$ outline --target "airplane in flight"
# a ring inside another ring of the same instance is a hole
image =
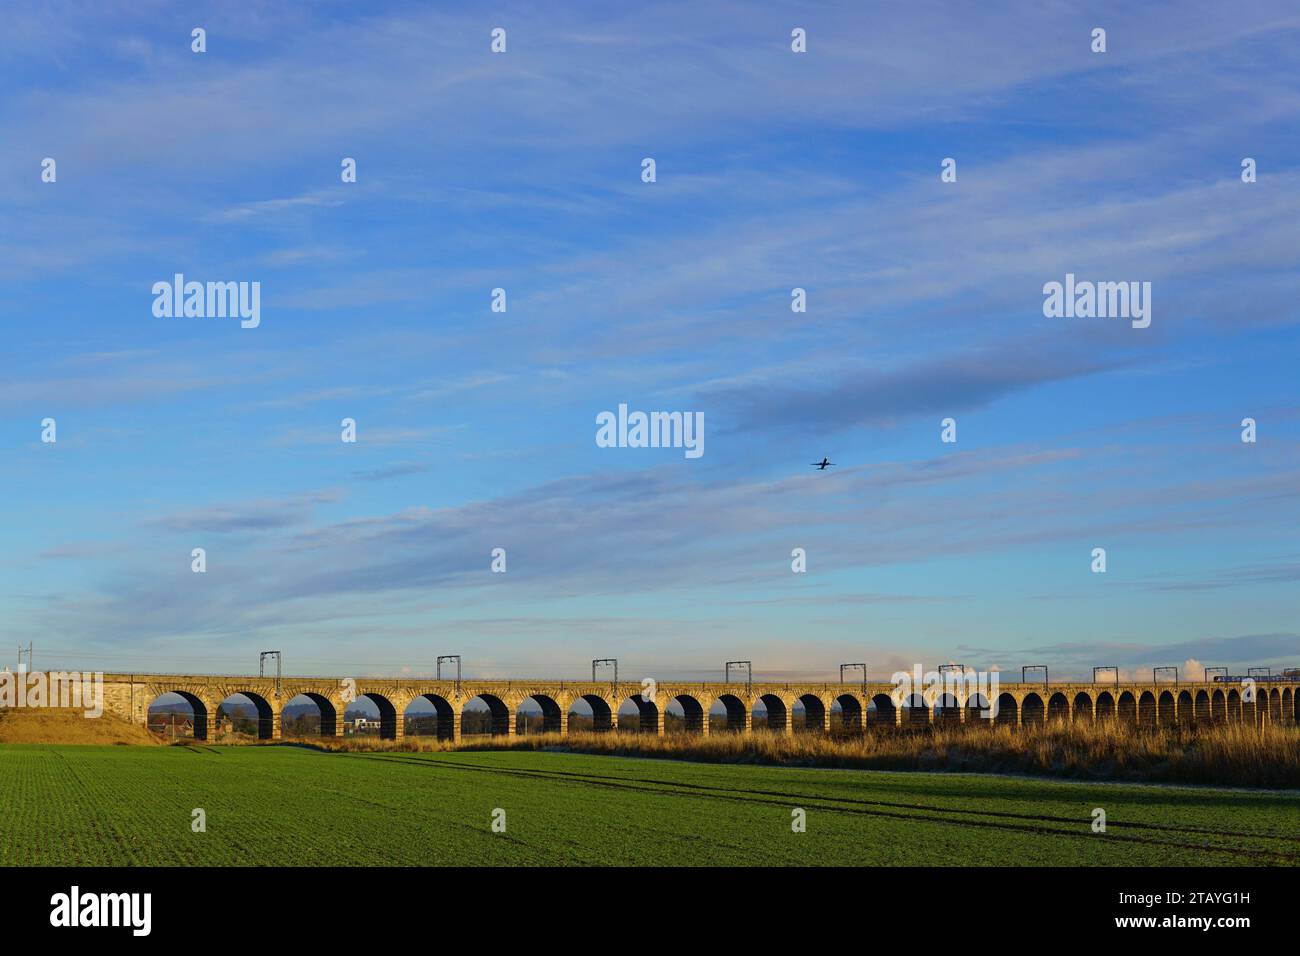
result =
[[[811,463],[811,467],[815,467],[819,470],[825,470],[829,466],[834,466],[835,463],[830,462],[824,457],[822,461],[818,463]]]

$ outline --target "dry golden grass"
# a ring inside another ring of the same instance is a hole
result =
[[[729,733],[665,735],[605,733],[546,734],[513,738],[465,738],[459,746],[421,736],[386,742],[375,738],[309,738],[291,742],[340,751],[424,751],[526,749],[553,749],[598,754],[687,759],[709,762],[778,764],[866,769],[955,771],[1041,774],[1074,778],[1191,783],[1264,788],[1300,788],[1300,730],[1292,726],[1234,724],[1158,729],[1104,722],[1096,724],[1057,724],[1038,727],[937,727],[917,732],[876,732],[843,738],[805,732],[783,737],[760,729],[747,736]]]
[[[132,724],[106,712],[97,718],[86,718],[82,710],[73,708],[2,708],[0,712],[0,743],[82,744],[103,745],[126,744],[155,744],[160,740],[143,727]]]

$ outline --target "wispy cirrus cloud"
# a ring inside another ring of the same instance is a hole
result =
[[[383,481],[428,472],[430,466],[415,462],[401,462],[374,469],[353,472],[353,478],[362,481]]]
[[[886,424],[917,415],[949,414],[983,407],[1005,396],[1050,382],[1080,378],[1122,368],[1125,362],[1093,355],[1045,354],[1027,343],[1004,348],[992,354],[968,353],[920,362],[904,368],[861,369],[809,384],[763,382],[703,392],[701,400],[719,409],[738,430],[796,429],[806,434],[818,434],[847,428]]]
[[[261,532],[285,529],[305,524],[310,520],[318,506],[338,502],[341,496],[337,491],[321,491],[296,496],[288,499],[212,505],[169,514],[156,519],[151,523],[170,531],[187,533],[196,531],[222,533]]]

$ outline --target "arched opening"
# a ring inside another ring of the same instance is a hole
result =
[[[698,699],[686,693],[680,693],[675,697],[669,697],[663,709],[663,734],[703,734],[705,730],[705,707]]]
[[[1171,725],[1176,722],[1175,699],[1172,693],[1168,691],[1162,691],[1159,696],[1158,701],[1158,711],[1157,718],[1160,725]]]
[[[382,695],[373,693],[359,695],[345,705],[343,720],[343,733],[349,736],[378,736],[382,739],[396,739],[397,721],[396,709],[392,702]]]
[[[1191,695],[1188,691],[1183,691],[1178,694],[1175,719],[1179,724],[1186,725],[1192,724],[1193,716],[1193,700]]]
[[[621,703],[619,709],[618,731],[622,733],[639,733],[658,734],[659,708],[654,702],[638,694],[627,697]]]
[[[802,732],[826,733],[828,730],[826,706],[820,698],[811,694],[806,694],[796,699],[792,715],[795,732]]]
[[[575,698],[570,707],[568,715],[569,733],[582,732],[604,733],[613,729],[613,712],[608,702],[603,697],[588,694]]]
[[[946,693],[939,695],[936,699],[933,713],[935,723],[942,725],[957,725],[960,721],[960,711],[959,702],[956,695]]]
[[[870,699],[865,717],[868,727],[875,729],[893,729],[897,726],[898,720],[897,708],[892,698],[886,694],[878,694]]]
[[[481,694],[467,701],[462,707],[461,720],[461,730],[462,738],[468,736],[501,736],[509,734],[512,715],[509,707],[497,696],[490,694]]]
[[[1295,718],[1295,712],[1293,692],[1291,688],[1283,690],[1281,707],[1284,720],[1294,722]]]
[[[1155,725],[1157,722],[1157,715],[1156,698],[1150,691],[1143,692],[1138,702],[1138,720],[1141,725]]]
[[[533,735],[543,733],[560,733],[563,714],[558,702],[549,696],[542,694],[536,694],[522,700],[516,710],[516,733],[520,735]]]
[[[665,733],[703,733],[705,729],[705,713],[702,703],[696,698],[690,695],[682,694],[672,698],[667,703],[665,709]]]
[[[976,726],[981,727],[993,725],[993,715],[989,707],[989,702],[987,697],[980,693],[972,693],[966,700],[966,723],[968,727]]]
[[[1234,689],[1227,694],[1226,709],[1227,719],[1233,722],[1240,722],[1243,718],[1243,704],[1239,692]]]
[[[1225,722],[1227,718],[1226,702],[1226,698],[1222,690],[1215,690],[1211,698],[1211,719],[1215,722]]]
[[[835,698],[831,716],[831,733],[838,735],[851,735],[863,733],[865,727],[865,719],[866,713],[859,698],[850,694],[844,694]]]
[[[189,739],[207,740],[207,710],[201,699],[189,692],[173,691],[160,695],[149,706],[146,718],[146,725],[149,730],[162,735],[169,740]]]
[[[1276,723],[1281,723],[1282,714],[1281,693],[1276,687],[1271,689],[1269,696],[1269,714],[1270,720]]]
[[[1073,718],[1076,723],[1086,723],[1093,721],[1093,703],[1091,698],[1087,693],[1081,692],[1075,695],[1073,702]]]
[[[1137,701],[1134,695],[1130,692],[1122,692],[1118,700],[1117,711],[1118,720],[1122,723],[1137,723],[1138,719],[1138,710]]]
[[[1044,721],[1044,705],[1041,697],[1035,693],[1028,693],[1021,703],[1021,724],[1025,726],[1041,725]]]
[[[1211,719],[1211,704],[1209,695],[1204,689],[1197,692],[1193,708],[1193,716],[1196,721],[1201,722],[1209,722]]]
[[[1114,719],[1116,715],[1116,706],[1114,697],[1108,692],[1103,692],[1098,695],[1096,703],[1096,720],[1098,721]]]
[[[335,736],[337,729],[337,712],[333,703],[322,695],[311,693],[300,693],[288,701],[284,706],[281,713],[281,737],[296,737]]]
[[[783,732],[790,727],[790,715],[787,710],[786,703],[778,696],[771,694],[761,695],[754,703],[752,713],[751,726],[758,727],[760,723],[769,730],[776,732]]]
[[[746,715],[746,704],[733,694],[722,694],[712,702],[709,711],[710,733],[723,732],[741,732],[745,729]]]
[[[903,714],[902,725],[909,728],[920,728],[927,727],[930,722],[930,708],[921,693],[914,693],[903,701]]]
[[[1174,723],[1175,719],[1174,702],[1174,696],[1168,691],[1162,691],[1156,701],[1156,718],[1158,723],[1167,724]]]
[[[1068,722],[1070,714],[1070,705],[1068,700],[1064,694],[1058,692],[1053,694],[1048,701],[1048,720],[1054,722]]]
[[[1257,720],[1257,698],[1260,691],[1256,690],[1242,695],[1240,708],[1242,721],[1252,725],[1256,724]]]
[[[997,712],[994,719],[996,725],[1016,726],[1019,722],[1018,715],[1019,707],[1015,697],[1008,693],[1001,693],[997,700]]]
[[[215,721],[215,729],[218,736],[230,734],[264,740],[274,737],[274,715],[268,700],[253,692],[239,692],[230,695],[218,706]]]
[[[451,703],[441,695],[430,693],[415,698],[409,703],[404,713],[404,733],[408,736],[432,736],[440,740],[450,740],[455,738],[455,711]]]

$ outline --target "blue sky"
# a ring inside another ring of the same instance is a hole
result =
[[[469,674],[581,676],[591,658],[617,656],[627,675],[716,677],[725,659],[753,658],[757,675],[835,676],[839,662],[868,660],[873,674],[954,660],[982,668],[1047,663],[1063,676],[1114,663],[1137,675],[1158,664],[1295,665],[1300,477],[1296,283],[1300,213],[1300,15],[1291,4],[1067,5],[1028,3],[962,4],[568,4],[540,15],[527,5],[379,4],[47,4],[11,13],[0,46],[0,267],[3,622],[8,643],[33,641],[37,667],[241,671],[274,646],[295,674],[428,673],[437,654],[462,653]],[[1071,272],[1083,279],[1152,282],[1153,322],[1044,318],[1042,286]],[[261,326],[208,318],[155,318],[150,287],[180,271],[190,279],[261,282]],[[704,412],[707,451],[597,448],[595,416],[618,407]],[[958,443],[940,443],[940,419],[957,419]],[[492,548],[507,549],[508,573],[489,572]],[[791,28],[807,29],[808,53],[790,52]],[[507,29],[507,53],[489,53],[489,32]],[[207,549],[208,573],[190,573],[193,547]],[[1092,548],[1107,548],[1107,574],[1090,572]],[[357,159],[358,182],[340,182],[341,158]],[[807,289],[808,312],[790,312],[791,288]],[[358,421],[356,444],[338,440],[343,417]],[[793,547],[807,549],[808,573],[790,572]],[[207,29],[207,53],[190,52],[190,30]],[[1239,440],[1245,416],[1258,420],[1258,443]],[[40,442],[43,418],[57,419],[58,443]],[[958,160],[957,182],[940,182],[942,158]],[[508,313],[489,310],[494,287],[507,289]],[[657,182],[640,182],[642,158],[657,160]],[[1257,160],[1258,182],[1241,182],[1242,158]],[[57,183],[41,182],[42,158],[57,160]],[[1096,26],[1107,29],[1107,53],[1089,51]]]

